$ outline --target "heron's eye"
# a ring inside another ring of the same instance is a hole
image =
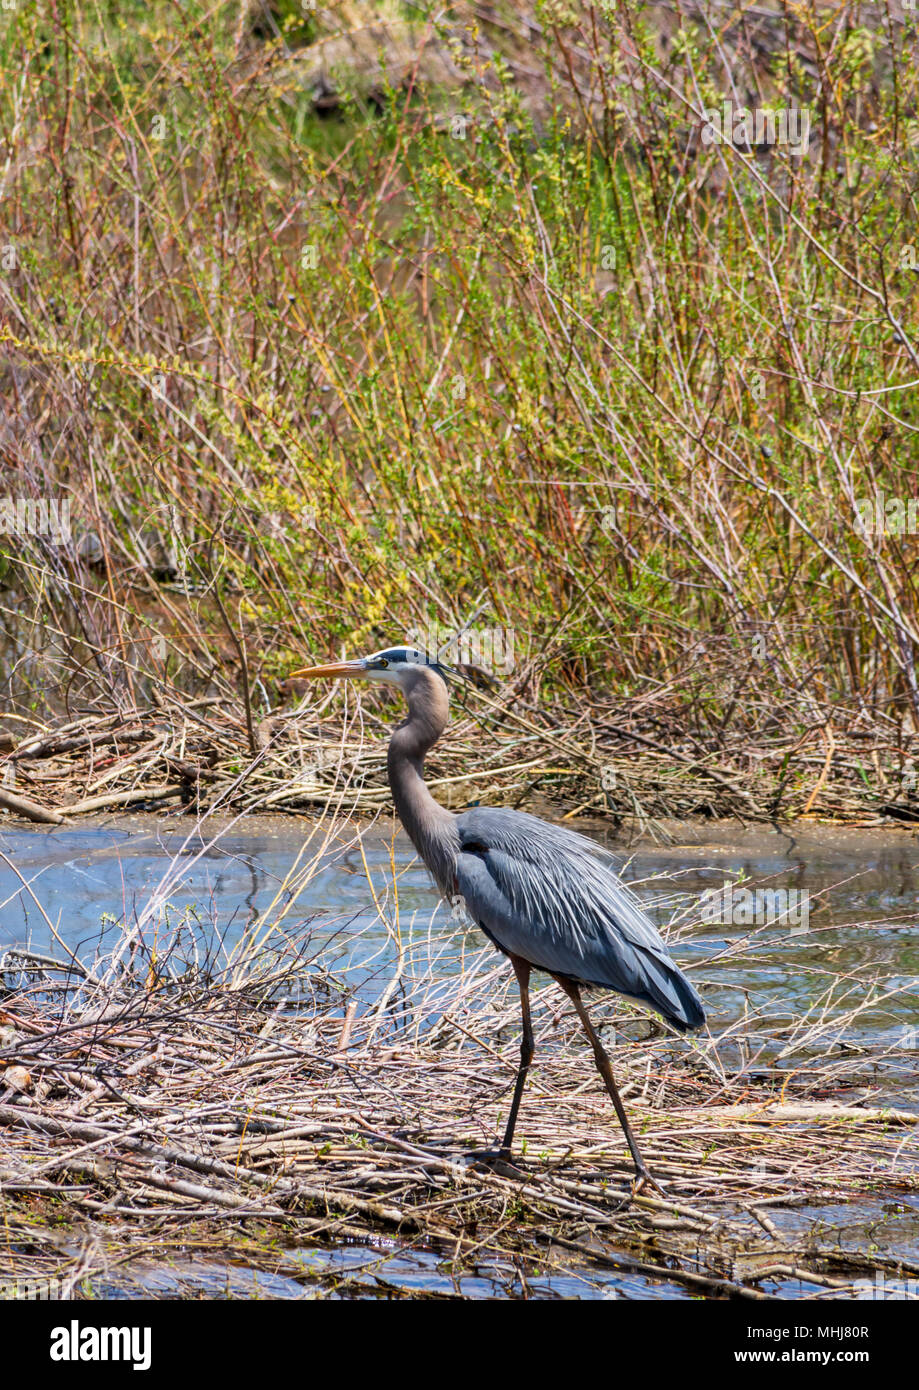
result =
[[[378,668],[387,668],[389,665],[389,661],[385,658],[380,658],[378,662]]]

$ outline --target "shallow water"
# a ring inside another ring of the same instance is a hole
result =
[[[839,1044],[896,1043],[919,1050],[919,952],[919,840],[912,833],[815,829],[793,835],[721,824],[708,827],[674,827],[683,840],[667,846],[640,841],[630,849],[609,841],[628,880],[658,924],[665,927],[677,913],[689,927],[671,949],[684,967],[711,961],[704,971],[706,1002],[722,1023],[737,1013],[744,991],[752,991],[763,1012],[803,1014],[826,983],[824,972],[873,971],[910,992],[893,1003],[865,1011],[833,1037]],[[241,941],[275,898],[290,932],[310,933],[311,955],[318,956],[369,1000],[376,996],[397,953],[393,932],[380,920],[359,850],[333,843],[309,883],[286,887],[305,835],[291,819],[254,819],[202,839],[168,822],[139,817],[113,824],[45,829],[0,828],[0,909],[0,952],[28,942],[37,952],[63,956],[48,920],[64,943],[85,962],[111,951],[122,938],[123,925],[148,916],[151,924],[184,922],[200,958],[214,958]],[[399,833],[392,844],[381,828],[363,834],[363,852],[379,895],[388,895],[392,852],[398,879],[399,925],[420,969],[445,980],[484,945],[479,932],[468,923],[454,923],[408,841]],[[809,895],[809,920],[746,925],[700,922],[701,895],[728,882],[792,890]],[[753,938],[741,961],[715,959],[753,931]],[[156,904],[167,869],[175,878]],[[603,831],[583,828],[605,843]]]
[[[297,1274],[270,1273],[202,1261],[185,1261],[160,1267],[132,1265],[129,1283],[93,1283],[96,1298],[174,1298],[179,1297],[287,1299],[321,1298],[354,1299],[417,1295],[469,1299],[603,1300],[621,1298],[684,1298],[685,1292],[679,1285],[628,1274],[587,1271],[544,1274],[537,1267],[483,1258],[472,1272],[451,1273],[451,1260],[429,1250],[408,1248],[395,1240],[381,1239],[371,1243],[343,1242],[335,1248],[317,1247],[289,1251],[286,1267]]]
[[[695,965],[716,1030],[738,1015],[748,997],[766,1020],[775,1019],[777,1040],[769,1059],[775,1066],[825,1062],[847,1051],[884,1046],[893,1049],[883,1065],[854,1080],[880,1088],[890,1104],[916,1109],[915,1059],[919,1051],[919,841],[913,833],[816,829],[791,834],[721,824],[667,827],[675,843],[609,844],[620,857],[624,874],[661,926],[682,917],[687,927],[672,949],[682,965]],[[61,959],[60,941],[87,963],[117,947],[125,922],[185,922],[191,952],[212,962],[241,940],[274,899],[286,912],[287,931],[310,936],[310,952],[368,1001],[378,995],[396,957],[393,923],[381,922],[360,854],[353,845],[334,844],[299,896],[288,880],[306,832],[298,822],[287,818],[254,819],[224,830],[209,846],[176,821],[138,817],[66,829],[1,827],[0,894],[0,983],[17,984],[17,962],[2,954],[21,944]],[[680,1287],[622,1274],[572,1269],[569,1278],[484,1263],[475,1276],[456,1276],[439,1254],[383,1244],[299,1251],[306,1287],[292,1277],[200,1264],[150,1271],[146,1296],[287,1297],[303,1296],[374,1297],[395,1289],[445,1296],[572,1298],[685,1297]],[[445,982],[484,946],[477,929],[451,919],[404,836],[391,843],[381,824],[364,832],[363,851],[379,895],[389,892],[392,853],[398,880],[398,923],[418,977]],[[919,1256],[919,1207],[909,1202],[893,1212],[866,1202],[863,1206],[775,1213],[778,1224],[830,1227],[842,1249],[874,1245],[888,1255]],[[700,895],[727,882],[797,890],[810,896],[807,929],[786,921],[758,926],[700,922]],[[899,985],[905,992],[845,1019],[853,997],[829,1003],[823,1033],[783,1055],[779,1025],[816,1002],[831,976],[856,971],[861,982],[875,974],[887,990]],[[738,958],[713,959],[754,932]],[[175,878],[161,902],[156,897],[168,869]],[[139,1292],[126,1279],[118,1288],[125,1297]],[[741,1058],[722,1056],[730,1067]]]

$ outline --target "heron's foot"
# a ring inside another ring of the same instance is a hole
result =
[[[490,1168],[500,1176],[521,1179],[525,1178],[525,1173],[514,1164],[510,1149],[503,1147],[499,1149],[492,1149],[472,1150],[466,1155],[469,1166],[478,1166]]]
[[[636,1164],[635,1175],[632,1182],[632,1195],[639,1195],[647,1188],[651,1188],[664,1197],[668,1195],[667,1189],[653,1176],[644,1164]]]

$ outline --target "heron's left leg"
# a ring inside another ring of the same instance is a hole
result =
[[[529,996],[529,984],[531,969],[529,963],[519,957],[510,956],[516,974],[520,992],[522,1020],[522,1035],[520,1060],[510,1112],[499,1157],[505,1159],[509,1157],[522,1095],[528,1071],[535,1049],[531,1020]]]
[[[592,1046],[596,1065],[602,1077],[613,1103],[635,1165],[636,1175],[640,1183],[648,1183],[656,1187],[660,1186],[652,1177],[643,1159],[630,1126],[626,1112],[616,1086],[609,1058],[591,1021],[582,1000],[579,985],[560,976],[553,976],[571,1000]]]

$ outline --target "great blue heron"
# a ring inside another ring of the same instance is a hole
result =
[[[534,1051],[529,995],[530,973],[535,967],[552,975],[572,1002],[593,1049],[595,1061],[614,1106],[634,1162],[637,1184],[654,1183],[641,1155],[616,1086],[609,1058],[582,1002],[581,987],[595,986],[616,991],[653,1008],[680,1032],[701,1027],[705,1016],[699,996],[668,954],[659,933],[615,873],[610,856],[588,838],[519,811],[478,807],[454,815],[436,802],[423,781],[423,759],[445,729],[449,719],[448,668],[414,648],[391,647],[364,658],[298,669],[288,679],[331,677],[360,678],[396,684],[406,697],[409,715],[392,733],[388,751],[388,777],[399,818],[443,895],[450,900],[460,897],[473,920],[512,964],[519,984],[522,1018],[520,1063],[499,1159],[509,1159],[524,1084]]]

